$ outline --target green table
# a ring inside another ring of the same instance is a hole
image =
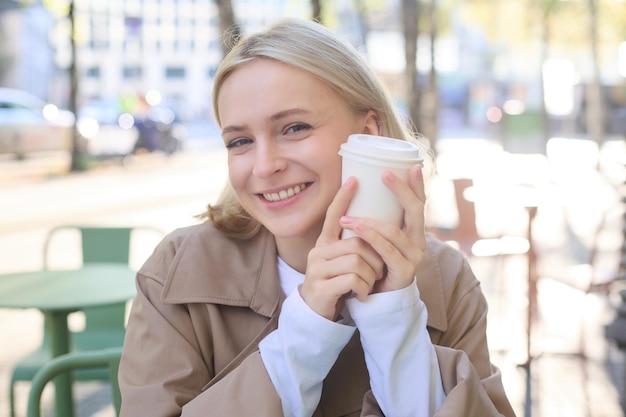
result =
[[[0,308],[39,309],[44,316],[44,330],[50,342],[51,356],[55,357],[70,352],[70,334],[67,317],[70,313],[90,307],[104,306],[130,300],[136,293],[134,279],[136,273],[127,266],[120,264],[90,264],[76,270],[46,270],[5,274],[0,275]],[[57,377],[55,381],[56,416],[74,416],[71,375],[67,374]]]

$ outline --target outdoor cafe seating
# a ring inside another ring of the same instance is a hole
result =
[[[136,245],[135,241],[143,239],[142,244],[149,241],[152,248],[162,238],[163,232],[155,228],[144,226],[117,227],[100,225],[96,226],[63,225],[51,229],[46,238],[42,251],[44,267],[42,271],[3,275],[0,282],[8,286],[4,294],[12,300],[0,300],[0,307],[38,308],[44,315],[44,331],[39,346],[19,360],[12,370],[9,388],[10,416],[14,417],[16,408],[15,386],[19,381],[30,382],[38,372],[56,356],[71,353],[90,352],[121,347],[124,339],[127,304],[134,294],[134,270],[130,265],[131,254]],[[110,374],[107,369],[83,368],[55,379],[57,386],[57,413],[70,416],[74,413],[71,402],[71,385],[73,380],[110,380]],[[55,253],[65,256],[75,248],[79,263],[73,268],[55,268]],[[69,329],[68,319],[71,314],[79,314],[74,321],[83,322],[83,329]],[[47,286],[47,293],[40,293],[36,301],[37,288],[28,288],[29,279],[40,289],[43,281]],[[84,288],[73,297],[68,285],[78,288],[80,283]],[[25,301],[20,305],[20,294]]]

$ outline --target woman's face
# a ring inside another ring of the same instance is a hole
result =
[[[243,208],[275,235],[278,243],[303,239],[312,246],[320,232],[326,211],[341,184],[341,161],[338,150],[351,133],[368,133],[377,128],[374,113],[356,114],[348,108],[347,103],[324,82],[309,73],[291,66],[266,59],[257,59],[238,68],[223,81],[217,100],[224,143],[228,149],[229,179]]]

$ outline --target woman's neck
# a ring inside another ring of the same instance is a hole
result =
[[[279,256],[291,267],[299,272],[304,273],[306,272],[307,262],[309,251],[314,247],[316,239],[300,237],[296,238],[288,238],[286,239],[276,238],[277,251]]]

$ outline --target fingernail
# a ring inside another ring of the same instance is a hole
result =
[[[354,222],[354,218],[349,216],[342,216],[340,219],[340,223],[343,225],[349,225],[353,223]]]
[[[383,174],[383,178],[390,183],[394,183],[398,180],[397,176],[390,171],[384,171]]]

